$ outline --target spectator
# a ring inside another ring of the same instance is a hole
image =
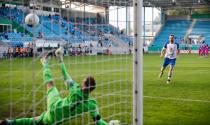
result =
[[[9,52],[4,51],[3,54],[3,58],[7,58],[9,54]],[[8,48],[8,50],[9,50],[9,49]]]
[[[82,48],[80,43],[78,47],[78,53],[79,51],[78,55],[82,55]]]
[[[64,27],[65,27],[65,25],[62,21],[61,26]]]
[[[8,40],[8,34],[6,33],[4,33],[4,37]]]
[[[133,46],[132,45],[131,41],[129,41],[128,44],[129,47]]]
[[[201,53],[202,51],[201,45],[198,50],[199,57],[200,56],[203,54]]]
[[[205,47],[205,55],[208,56],[209,52],[209,48],[208,43]]]
[[[25,56],[28,57],[28,48],[25,48]]]
[[[15,56],[16,58],[19,54],[19,48],[17,46],[15,49]]]
[[[23,57],[23,48],[21,46],[19,49],[20,50],[19,53],[20,51],[20,56]]]
[[[22,56],[25,57],[26,57],[25,50],[26,52],[26,48],[21,48],[23,49]]]
[[[14,54],[13,49],[11,46],[9,49],[9,58],[13,57],[13,52]]]
[[[43,38],[44,36],[44,32],[41,32],[40,30],[39,34],[39,38]]]
[[[100,36],[98,43],[101,48],[103,45],[101,38]]]

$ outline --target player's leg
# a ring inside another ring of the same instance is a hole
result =
[[[163,64],[161,68],[160,75],[159,73],[159,78],[161,78],[164,72],[164,71],[169,63],[169,59],[168,58],[164,58]]]
[[[6,120],[2,121],[0,124],[1,125],[33,125],[33,123],[35,123],[34,119],[32,118],[20,118],[20,119]]]
[[[176,59],[171,59],[170,62],[170,66],[168,74],[167,84],[169,84],[171,80],[172,75],[174,70],[175,62],[176,64]]]
[[[54,98],[53,97],[51,93],[55,93],[57,94],[58,92],[56,88],[54,86],[52,78],[51,72],[48,65],[46,58],[47,55],[44,55],[42,59],[40,60],[43,66],[43,77],[44,81],[47,85],[48,89],[48,94],[50,97],[48,100],[49,103],[47,104],[51,104],[52,102],[50,98]],[[0,122],[0,125],[32,125],[36,124],[40,125],[43,123],[39,121],[40,117],[39,115],[38,117],[32,118],[22,118],[10,120],[5,120]]]
[[[161,70],[159,76],[159,78],[161,78],[163,74],[166,67],[163,67],[162,65]]]
[[[4,120],[0,122],[0,125],[44,125],[41,120],[40,117],[41,116],[36,116],[38,117],[30,118],[22,118],[10,120]]]
[[[56,102],[57,100],[61,99],[60,95],[57,89],[54,84],[51,73],[51,69],[50,71],[49,67],[46,57],[47,59],[47,54],[46,54],[40,59],[42,60],[40,60],[43,66],[43,78],[44,82],[47,86],[47,105],[48,109],[50,108],[52,104]]]
[[[171,80],[172,75],[174,68],[171,64],[169,69],[167,82],[169,84]]]

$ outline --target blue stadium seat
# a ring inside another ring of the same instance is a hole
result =
[[[191,33],[191,34],[200,35],[201,35],[205,37],[205,42],[208,44],[210,44],[210,21],[196,21],[196,23]]]
[[[40,20],[40,24],[34,28],[30,27],[24,23],[24,19],[26,15],[26,13],[19,9],[14,8],[2,7],[0,9],[0,17],[6,18],[8,19],[16,22],[22,26],[28,31],[34,34],[35,37],[39,37],[40,33],[43,33],[45,38],[48,39],[63,39],[67,41],[69,41],[73,43],[81,43],[85,41],[90,41],[92,40],[97,41],[99,40],[98,33],[93,36],[89,33],[83,33],[88,30],[93,31],[100,31],[104,34],[107,33],[111,33],[125,42],[132,42],[132,38],[124,34],[119,34],[119,30],[115,27],[111,25],[107,24],[103,25],[101,24],[97,25],[97,19],[95,18],[76,18],[77,22],[75,24],[75,19],[70,17],[70,21],[63,19],[58,15],[52,15],[51,17],[47,16],[39,16]],[[23,34],[19,33],[11,32],[7,34],[9,40],[14,41],[24,41],[22,42],[28,41],[32,41],[32,37],[26,34],[26,33]],[[95,24],[93,27],[89,25],[82,25],[85,24]],[[0,38],[1,39],[6,39],[2,34]],[[111,41],[105,41],[105,43],[110,44]]]
[[[192,23],[192,21],[190,20],[169,20],[171,21],[167,21],[165,25],[161,31],[160,32],[158,36],[157,35],[155,39],[154,40],[153,46],[154,44],[154,46],[158,46],[159,47],[164,45],[164,43],[168,42],[169,36],[170,34],[174,34],[175,36],[175,41],[178,42],[183,38],[184,38],[185,35],[187,31]]]

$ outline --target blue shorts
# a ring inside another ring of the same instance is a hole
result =
[[[169,65],[169,64],[174,67],[176,63],[176,59],[174,59],[164,58],[163,67],[165,67]]]

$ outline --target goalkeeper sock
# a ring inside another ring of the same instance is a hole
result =
[[[46,64],[43,64],[43,69],[44,67],[43,74],[43,79],[45,84],[49,83],[49,82],[53,81],[51,73],[51,70],[49,68],[48,63],[44,63]]]
[[[8,125],[33,125],[35,121],[34,122],[34,118],[20,118],[22,119],[8,120],[6,121],[10,124]]]

